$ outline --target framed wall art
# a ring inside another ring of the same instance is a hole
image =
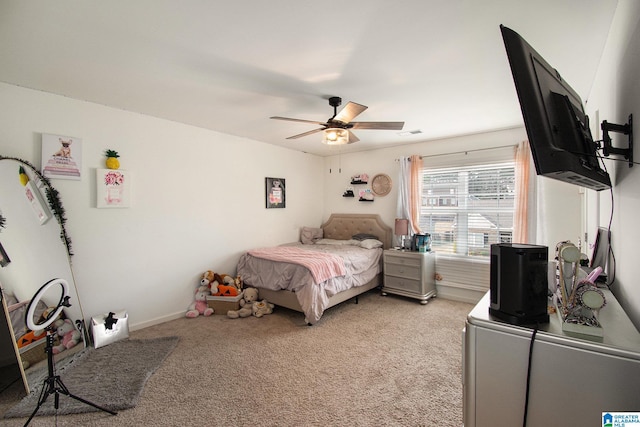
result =
[[[40,225],[42,225],[48,221],[51,216],[51,214],[45,201],[42,195],[37,187],[32,183],[34,182],[30,180],[25,184],[24,189],[24,194],[33,210]]]
[[[281,178],[273,178],[267,177],[265,179],[266,201],[266,208],[286,208],[286,192],[285,179]]]
[[[45,177],[74,180],[81,180],[82,155],[82,139],[60,135],[46,134],[42,134],[42,172]]]
[[[97,203],[97,208],[128,208],[130,205],[132,181],[132,177],[129,171],[118,169],[96,169]]]

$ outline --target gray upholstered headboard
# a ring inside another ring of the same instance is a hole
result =
[[[326,222],[322,225],[324,238],[346,240],[351,239],[352,236],[359,233],[365,233],[377,236],[383,242],[385,250],[392,246],[392,229],[383,222],[378,214],[332,214]]]

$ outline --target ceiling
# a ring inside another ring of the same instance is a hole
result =
[[[321,133],[290,141],[287,137],[314,129],[316,125],[268,119],[276,115],[324,122],[334,114],[327,97],[338,96],[370,107],[355,120],[368,121],[405,121],[406,136],[390,130],[357,130],[360,141],[340,148],[341,152],[360,151],[523,125],[499,27],[502,23],[518,32],[553,65],[584,99],[589,94],[618,0],[385,0],[345,0],[341,2],[321,2],[306,0],[236,1],[202,0],[114,0],[103,2],[80,0],[0,0],[0,81],[222,132],[323,156],[336,154],[336,148],[321,144]]]

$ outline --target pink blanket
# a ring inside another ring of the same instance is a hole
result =
[[[343,276],[346,274],[344,262],[340,257],[332,254],[322,252],[310,251],[294,247],[280,246],[282,247],[276,247],[251,250],[247,252],[254,257],[266,259],[274,261],[292,263],[304,266],[309,270],[317,284],[325,281],[334,277]]]

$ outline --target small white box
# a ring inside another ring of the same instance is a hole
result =
[[[110,314],[105,314],[94,317],[91,320],[91,328],[95,349],[129,337],[128,318],[127,311],[123,310],[114,313],[113,318],[116,322],[111,325],[107,324],[106,320]]]

